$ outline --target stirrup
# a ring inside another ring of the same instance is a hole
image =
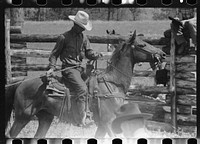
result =
[[[94,113],[90,111],[86,111],[86,119],[89,118],[87,119],[92,120],[93,114]]]

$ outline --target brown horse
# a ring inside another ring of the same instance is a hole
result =
[[[89,94],[94,94],[94,90],[96,93],[96,97],[92,97],[92,99],[89,103],[89,107],[93,114],[93,118],[98,127],[94,137],[104,137],[107,133],[110,137],[114,136],[111,130],[111,124],[112,120],[116,117],[115,112],[124,102],[125,95],[128,90],[133,72],[134,64],[138,62],[155,62],[159,59],[161,59],[165,56],[164,52],[144,42],[136,37],[136,31],[131,38],[127,41],[122,44],[119,48],[115,50],[110,61],[109,65],[104,73],[100,75],[95,80],[95,77],[91,77],[89,81],[90,90]],[[54,117],[59,115],[62,103],[62,99],[57,97],[49,97],[46,92],[47,82],[47,77],[43,76],[35,79],[22,81],[21,84],[16,87],[10,95],[6,94],[7,105],[9,109],[6,109],[7,115],[10,116],[12,106],[14,103],[15,117],[14,122],[11,128],[9,134],[11,138],[16,137],[25,125],[30,121],[33,116],[37,116],[39,123],[37,131],[34,137],[45,137],[46,134]],[[74,116],[67,112],[67,105],[64,108],[63,120],[70,122],[69,118]],[[73,111],[74,106],[73,99],[72,101],[72,106],[71,110]],[[142,43],[143,47],[140,47]]]
[[[157,70],[163,69],[162,68],[161,62],[160,65],[155,65],[154,62],[149,62],[150,66],[154,72]],[[114,51],[116,47],[117,49],[119,45],[120,44],[107,44],[107,51],[110,51],[108,52],[113,51]],[[115,35],[120,36],[120,34],[116,33],[114,29],[112,30],[106,30],[106,33],[109,35]],[[130,37],[133,33],[131,30],[129,33]],[[145,36],[142,34],[138,34],[140,35],[136,35],[139,36]],[[138,64],[141,65],[141,63]]]

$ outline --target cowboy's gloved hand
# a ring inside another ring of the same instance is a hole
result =
[[[54,75],[54,71],[51,67],[51,69],[49,69],[46,73],[47,77],[48,76]]]

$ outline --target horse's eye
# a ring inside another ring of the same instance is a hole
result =
[[[141,47],[145,47],[147,45],[145,44],[139,44],[136,46]]]

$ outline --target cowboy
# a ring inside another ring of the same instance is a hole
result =
[[[117,111],[116,114],[117,116],[113,121],[111,126],[113,131],[115,134],[119,134],[121,133],[123,134],[125,138],[135,138],[148,137],[148,134],[145,127],[145,123],[146,119],[148,119],[152,117],[152,114],[142,113],[141,112],[138,107],[138,104],[134,103],[123,104]]]
[[[189,40],[191,37],[192,41],[196,48],[196,13],[194,8],[180,8],[175,12],[177,12],[175,18],[169,17],[170,20],[172,20],[172,28],[175,33],[174,34],[175,41],[178,47],[177,51],[177,54],[186,54],[188,50],[187,48],[189,44]],[[164,32],[165,37],[170,37],[171,35],[171,30],[168,30]]]
[[[77,97],[77,108],[79,112],[77,115],[79,116],[78,120],[78,125],[80,126],[85,125],[86,113],[85,108],[85,104],[87,92],[87,88],[86,84],[82,78],[81,75],[83,73],[84,69],[83,67],[79,66],[82,62],[83,58],[85,57],[91,60],[95,60],[102,56],[102,55],[103,54],[94,52],[90,46],[90,43],[88,39],[82,32],[86,30],[90,31],[92,28],[92,24],[89,19],[89,15],[86,12],[82,11],[78,11],[76,15],[74,16],[72,15],[68,16],[70,20],[72,20],[74,23],[73,27],[68,31],[64,33],[59,36],[55,46],[50,55],[49,60],[49,64],[50,68],[47,72],[47,75],[51,75],[55,69],[56,61],[59,56],[62,63],[62,69],[69,67],[70,69],[68,69],[64,71],[62,71],[62,75],[64,79],[68,82],[75,92]],[[79,67],[74,67],[74,66],[78,66]],[[67,85],[66,82],[65,85]]]

